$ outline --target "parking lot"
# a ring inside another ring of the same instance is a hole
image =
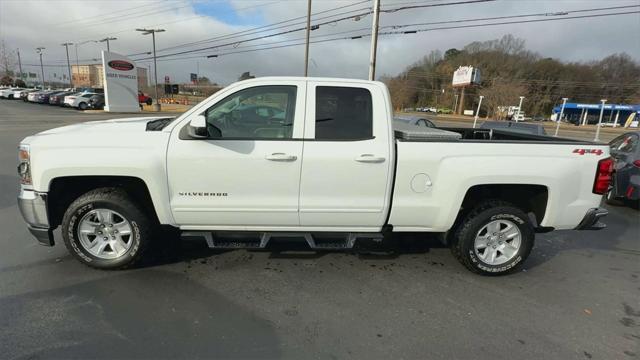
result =
[[[538,235],[535,247],[522,271],[505,277],[480,277],[469,272],[435,239],[407,235],[382,246],[367,245],[350,252],[313,252],[281,246],[263,251],[212,251],[202,242],[186,242],[168,249],[140,268],[124,271],[97,271],[84,266],[67,254],[57,230],[55,248],[41,247],[28,232],[17,208],[16,146],[23,137],[51,128],[91,120],[131,116],[80,112],[75,110],[6,100],[0,102],[0,311],[0,350],[2,358],[167,358],[474,359],[509,358],[520,359],[633,359],[640,356],[640,212],[626,207],[609,208],[608,228],[599,232],[561,231]]]

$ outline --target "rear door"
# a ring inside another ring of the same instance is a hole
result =
[[[393,160],[391,146],[390,111],[387,107],[384,87],[370,83],[350,83],[326,81],[309,81],[307,87],[307,108],[305,122],[305,135],[300,190],[300,222],[302,226],[314,226],[333,227],[335,231],[345,230],[358,231],[377,231],[385,222],[389,199]]]

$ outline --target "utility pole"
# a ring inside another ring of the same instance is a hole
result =
[[[308,75],[309,49],[310,33],[311,29],[310,29],[312,0],[308,0],[307,18],[306,27],[306,32],[305,53],[305,61],[304,76],[307,77]]]
[[[380,0],[374,0],[373,15],[372,29],[371,42],[370,59],[369,74],[369,80],[375,80],[375,70],[376,64],[377,46],[378,36],[379,22],[380,4]]]
[[[110,46],[109,41],[117,40],[117,38],[113,37],[107,37],[105,38],[97,41],[102,42],[106,42],[107,46],[107,52],[110,52]]]
[[[556,120],[557,120],[557,123],[555,132],[554,136],[557,137],[558,135],[560,124],[562,120],[563,114],[567,100],[569,99],[567,98],[562,98],[563,102],[559,116]]]
[[[155,90],[156,102],[154,108],[155,111],[160,111],[161,107],[159,102],[159,98],[157,82],[157,65],[156,52],[155,37],[155,33],[162,32],[166,31],[163,29],[136,29],[136,31],[142,32],[142,35],[146,35],[150,34],[152,35],[153,47],[154,72],[154,86]]]
[[[65,46],[66,50],[67,63],[68,67],[68,73],[70,86],[73,87],[73,83],[72,81],[70,64],[68,47],[69,45],[73,45],[73,43],[69,42],[67,42],[60,45]]]
[[[23,70],[22,70],[20,54],[19,49],[17,49],[17,56],[19,65],[19,69],[20,75],[19,77],[22,81],[23,74]]]
[[[600,140],[599,136],[602,120],[604,111],[605,103],[608,101],[605,99],[601,99],[601,109],[598,123],[594,140],[594,142],[599,142]]]
[[[517,113],[516,116],[516,123],[518,122],[519,116],[521,112],[522,103],[524,98],[524,96],[519,96],[520,100]]]
[[[44,90],[45,84],[44,70],[43,66],[42,57],[42,50],[46,49],[43,47],[39,47],[35,49],[39,55],[40,59],[41,70],[42,78],[42,90]]]
[[[479,98],[479,102],[475,116],[473,126],[473,128],[476,128],[476,124],[478,119],[479,113],[481,106],[482,101],[484,96],[481,95]]]

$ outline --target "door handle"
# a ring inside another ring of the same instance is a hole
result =
[[[385,157],[379,157],[375,156],[372,154],[362,154],[355,159],[355,161],[366,163],[380,163],[385,161]]]
[[[265,156],[265,159],[272,161],[293,161],[297,160],[297,156],[285,154],[286,153],[273,153]]]

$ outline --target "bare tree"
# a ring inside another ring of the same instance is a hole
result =
[[[15,76],[13,70],[16,64],[16,60],[14,52],[9,50],[6,45],[3,39],[0,43],[0,75],[11,77]]]

